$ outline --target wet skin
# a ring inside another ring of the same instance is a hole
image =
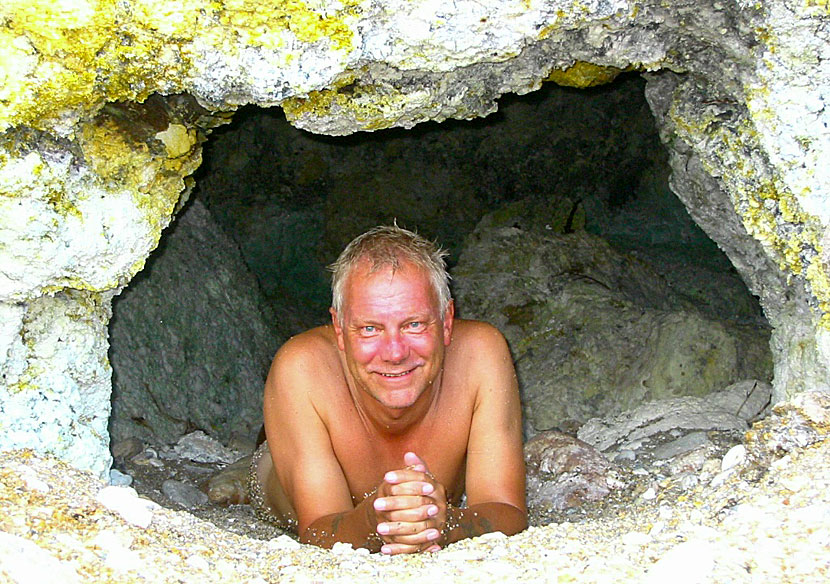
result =
[[[372,273],[364,263],[353,272],[346,283],[342,316],[332,312],[332,325],[313,329],[288,341],[277,354],[265,385],[265,421],[271,457],[259,471],[271,509],[295,527],[303,541],[329,547],[339,540],[387,553],[408,553],[438,549],[456,540],[496,529],[511,534],[526,527],[520,410],[514,370],[504,339],[496,329],[484,323],[455,319],[452,303],[442,314],[426,273],[408,263],[395,273],[388,267]],[[455,508],[466,489],[469,509]]]

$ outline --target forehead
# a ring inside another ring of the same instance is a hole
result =
[[[437,308],[438,300],[428,273],[425,269],[409,262],[404,262],[396,269],[387,265],[373,270],[368,259],[360,262],[347,278],[344,288],[344,308],[350,312],[380,307],[397,307],[397,305],[413,310],[431,310]]]

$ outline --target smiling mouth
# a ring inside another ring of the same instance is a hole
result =
[[[395,378],[402,377],[412,372],[414,370],[408,370],[403,372],[397,373],[388,373],[380,372],[379,374],[384,377],[391,378]]]

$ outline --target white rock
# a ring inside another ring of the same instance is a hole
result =
[[[73,584],[82,582],[76,570],[66,563],[59,560],[34,543],[21,537],[0,531],[0,576],[10,577],[11,581],[20,584],[47,582],[59,582],[67,584]]]
[[[134,525],[145,528],[149,526],[153,517],[154,510],[160,507],[157,503],[143,498],[139,498],[136,491],[130,487],[107,486],[97,493],[97,500],[110,510],[118,514],[125,520]]]
[[[331,549],[332,553],[335,555],[345,555],[352,554],[354,550],[351,544],[343,542],[336,542]]]
[[[302,545],[297,541],[289,536],[284,534],[268,541],[268,546],[274,549],[285,550],[298,550]]]
[[[644,500],[651,500],[655,499],[657,495],[656,491],[653,487],[649,487],[641,496]]]
[[[710,576],[714,567],[714,552],[710,543],[695,540],[691,540],[680,544],[668,551],[648,572],[644,584],[664,584],[670,582],[674,584],[702,584],[710,582]]]
[[[732,447],[724,456],[721,462],[721,471],[727,471],[739,465],[745,461],[747,452],[745,446],[741,444]]]

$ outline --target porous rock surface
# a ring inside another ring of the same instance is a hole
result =
[[[611,80],[620,70],[642,71],[649,81],[646,92],[671,158],[673,188],[694,218],[731,259],[773,324],[774,400],[826,384],[830,366],[830,293],[828,237],[830,171],[827,167],[830,68],[826,2],[716,2],[637,0],[458,2],[412,2],[210,3],[199,0],[72,3],[13,0],[0,6],[0,288],[1,447],[32,447],[104,474],[109,465],[106,426],[110,389],[106,331],[111,298],[137,274],[173,216],[199,159],[205,134],[240,104],[281,105],[292,123],[318,133],[339,134],[453,118],[465,119],[493,112],[500,94],[531,92],[546,80],[582,87]]]

